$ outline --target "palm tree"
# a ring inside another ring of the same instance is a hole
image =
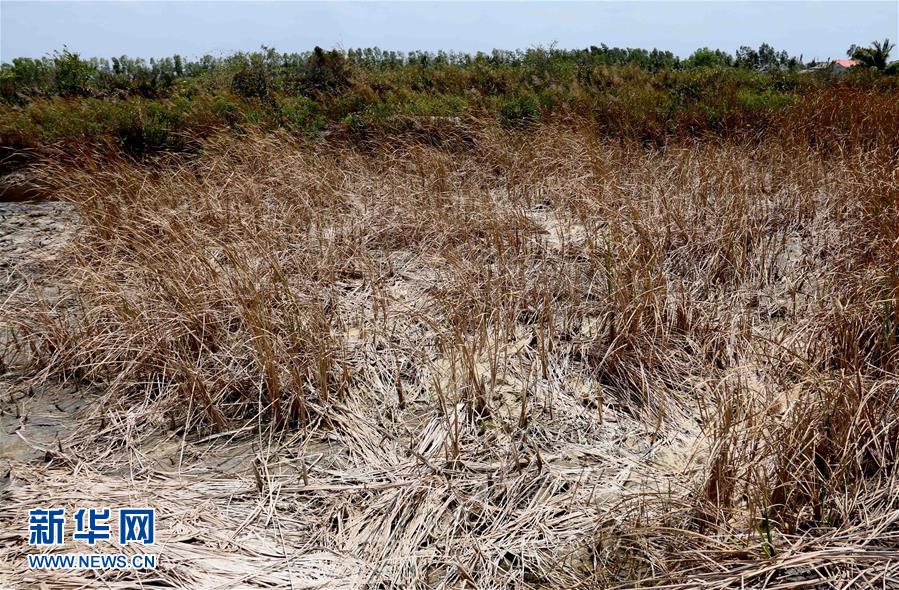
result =
[[[850,57],[859,61],[863,64],[867,66],[876,68],[882,71],[887,67],[887,60],[891,51],[895,48],[895,43],[891,44],[888,38],[882,43],[876,40],[872,42],[871,47],[858,47],[853,45],[848,52]]]

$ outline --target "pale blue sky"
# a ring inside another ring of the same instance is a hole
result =
[[[330,2],[57,2],[1,0],[0,5],[0,61],[20,56],[38,57],[66,45],[85,56],[114,56],[155,57],[179,53],[188,57],[257,49],[263,44],[284,51],[310,50],[313,46],[350,48],[375,46],[404,51],[419,49],[469,51],[524,48],[556,42],[560,47],[571,48],[598,45],[668,49],[684,57],[701,45],[733,52],[738,46],[768,43],[809,60],[844,57],[850,43],[866,44],[874,39],[899,38],[899,0],[875,2],[836,1],[822,2],[776,1],[653,2],[531,2],[527,3],[447,2],[434,3]]]

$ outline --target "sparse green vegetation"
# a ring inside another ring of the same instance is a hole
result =
[[[184,133],[200,138],[220,127],[243,129],[246,125],[279,128],[313,138],[330,126],[344,125],[348,130],[386,131],[397,128],[398,119],[422,117],[492,117],[506,127],[517,127],[538,121],[573,115],[605,134],[661,142],[667,137],[754,133],[782,119],[795,119],[850,93],[891,95],[899,85],[895,77],[861,71],[837,80],[800,73],[801,61],[764,44],[757,49],[742,46],[735,55],[704,48],[682,61],[668,52],[598,47],[578,51],[550,48],[476,55],[414,52],[407,55],[376,50],[326,51],[318,48],[307,54],[284,54],[265,48],[259,52],[190,61],[179,56],[146,62],[125,57],[110,60],[84,59],[66,49],[42,60],[16,59],[2,67],[0,78],[0,141],[4,146],[36,148],[55,143],[103,143],[136,155],[186,148]],[[872,49],[852,49],[881,70],[891,47],[888,41]]]

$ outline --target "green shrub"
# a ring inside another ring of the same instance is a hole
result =
[[[782,92],[778,92],[771,89],[760,92],[755,92],[749,89],[741,89],[737,91],[737,98],[739,105],[750,110],[780,110],[792,104],[795,99],[793,95]]]
[[[513,127],[520,127],[534,122],[538,120],[540,115],[540,106],[538,98],[535,94],[527,92],[522,92],[510,98],[504,99],[500,101],[499,108],[500,121],[503,126],[508,128]]]
[[[35,147],[40,143],[41,135],[41,129],[33,120],[24,108],[0,104],[0,145],[18,149]]]
[[[345,126],[352,131],[360,132],[366,130],[366,123],[362,113],[352,113],[343,118],[342,122]]]
[[[326,51],[317,45],[306,62],[298,81],[299,91],[309,96],[314,97],[323,93],[330,93],[343,91],[350,86],[350,71],[343,53],[335,50]]]
[[[244,118],[239,104],[227,96],[217,96],[213,101],[211,107],[212,111],[219,121],[233,128],[237,128],[244,120]]]
[[[240,55],[236,56],[237,68],[231,79],[231,89],[238,95],[245,98],[257,98],[263,101],[272,101],[272,78],[266,63],[259,54],[253,54],[249,56]]]
[[[282,125],[288,129],[295,132],[308,132],[315,133],[321,130],[324,124],[324,120],[320,113],[320,106],[314,101],[305,97],[300,96],[298,97],[284,97],[279,100],[279,110]]]

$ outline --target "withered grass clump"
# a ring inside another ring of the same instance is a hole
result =
[[[8,352],[40,377],[99,384],[105,393],[99,413],[125,413],[140,426],[210,435],[254,423],[259,430],[302,431],[338,450],[329,466],[302,478],[394,483],[360,493],[309,492],[292,508],[305,513],[311,542],[354,558],[382,576],[408,587],[631,585],[794,588],[859,584],[880,588],[899,583],[899,450],[899,158],[889,141],[831,151],[772,137],[751,144],[733,141],[686,143],[655,150],[547,126],[515,135],[489,126],[469,132],[470,143],[447,150],[399,139],[366,146],[304,147],[285,136],[253,134],[209,141],[200,157],[155,169],[121,162],[73,171],[48,168],[79,212],[81,227],[58,274],[63,296],[45,301],[20,291],[1,310],[15,335]],[[96,438],[115,437],[112,424]]]

